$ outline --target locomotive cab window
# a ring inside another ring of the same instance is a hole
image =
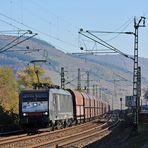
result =
[[[30,101],[28,102],[39,101],[48,101],[48,93],[42,92],[37,92],[39,93],[33,92],[31,93],[23,93],[21,96],[23,102],[27,102]]]
[[[35,95],[32,93],[23,93],[22,95],[21,93],[21,98],[23,102],[29,102],[34,101]]]
[[[36,100],[39,101],[48,101],[48,94],[46,93],[36,93]]]
[[[21,99],[22,102],[20,107],[21,107],[22,112],[43,112],[48,111],[48,92],[41,92],[32,91],[28,92],[24,92],[20,95]]]

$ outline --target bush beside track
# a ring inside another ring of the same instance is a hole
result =
[[[0,112],[0,134],[13,131],[18,130],[20,129],[18,123],[18,115],[11,112],[6,112],[1,109]]]

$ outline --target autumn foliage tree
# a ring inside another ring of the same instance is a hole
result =
[[[44,76],[45,72],[41,67],[36,67],[38,66],[34,67],[33,65],[30,65],[26,67],[23,71],[18,73],[18,77],[19,79],[18,81],[20,86],[22,86],[27,89],[30,88],[32,88],[32,84],[34,83],[38,83],[38,79],[39,77],[39,82],[42,83],[47,83],[51,84],[52,82],[50,77],[46,77]]]
[[[12,69],[10,67],[6,67],[4,68],[0,67],[0,106],[2,106],[5,111],[11,112],[18,113],[18,84],[13,73]]]

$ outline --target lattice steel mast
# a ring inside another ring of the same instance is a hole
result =
[[[138,22],[137,20],[136,22],[136,18],[134,18],[134,26],[135,30],[134,37],[135,35],[134,44],[134,65],[133,80],[133,96],[134,96],[136,100],[136,104],[135,117],[136,129],[138,129],[139,117],[139,109],[140,95],[139,95],[141,90],[139,90],[139,87],[141,87],[137,85],[139,85],[138,79],[139,81],[138,75],[139,77],[138,72],[139,74],[138,69],[139,69],[138,64],[138,31],[139,27],[145,27],[145,19],[146,19],[145,17],[141,17]],[[142,24],[141,26],[141,22],[142,20]]]

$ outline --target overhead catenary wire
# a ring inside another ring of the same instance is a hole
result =
[[[59,16],[53,12],[52,13],[51,9],[48,8],[37,3],[37,1],[33,2],[35,1],[31,0],[29,1],[33,3],[33,5],[35,5],[39,8],[41,8],[44,12],[44,9],[46,14],[47,10],[49,12],[56,18],[60,18],[60,20],[61,20],[65,23],[66,23],[70,26],[71,26],[72,29],[74,29],[74,28],[78,30],[79,28],[79,26],[76,26],[70,22],[70,21],[65,19],[65,18]]]
[[[130,17],[127,21],[117,28],[112,31],[99,31],[89,30],[90,32],[95,33],[100,33],[101,35],[99,36],[109,35],[111,33],[117,33],[117,35],[120,35],[122,31],[123,32],[133,21],[133,17],[134,16]],[[112,38],[114,38],[113,36],[111,39],[107,39],[106,41],[112,40]],[[119,30],[120,30],[120,31],[119,32]]]
[[[17,29],[19,30],[6,30],[0,31],[0,34],[6,35],[7,34],[11,35],[9,34],[13,35],[16,35],[17,33],[17,35],[21,33],[22,31],[22,33],[26,31],[27,30],[23,30]]]
[[[105,45],[106,46],[107,44],[108,48],[109,48],[114,51],[121,54],[121,55],[125,55],[123,56],[128,57],[128,55],[122,52],[108,43],[96,36],[90,32],[89,31],[85,31],[87,32],[91,35],[99,40],[104,43],[103,47]]]
[[[27,31],[21,35],[18,37],[17,37],[13,40],[4,46],[0,48],[0,52],[4,49],[10,45],[14,42],[21,38],[22,37],[29,32]]]
[[[72,32],[75,28],[77,30],[75,31],[76,33],[79,27],[77,26],[76,26],[68,20],[65,20],[67,19],[60,17],[62,16],[59,16],[51,11],[51,9],[50,9],[44,5],[41,5],[43,4],[36,1],[30,0],[29,3],[32,3],[34,8],[35,9],[30,9],[30,7],[26,7],[26,8],[23,6],[23,2],[21,0],[20,4],[21,14],[21,18],[19,23],[24,26],[25,24],[25,27],[32,27],[30,28],[36,31],[42,35],[46,36],[47,37],[51,37],[49,38],[53,39],[53,43],[51,44],[59,44],[60,49],[62,49],[67,50],[63,48],[66,48],[70,49],[72,48],[76,48],[74,49],[78,48],[75,43],[70,41],[72,40],[64,40],[65,36],[63,37],[64,36],[59,37],[58,35],[60,34],[61,25],[60,23],[62,22],[68,24],[68,28],[67,27],[63,29],[66,30],[68,34],[69,32],[74,33]],[[41,12],[46,13],[47,13],[47,10],[49,15],[45,18],[44,15],[39,15],[40,19],[42,19],[42,22],[48,23],[48,26],[50,23],[50,28],[52,24],[54,28],[57,26],[58,27],[57,30],[57,34],[55,35],[52,34],[47,31],[43,31],[36,28],[31,25],[31,26],[26,25],[23,20],[25,17],[23,19],[23,15],[28,12],[30,14],[31,12],[34,16],[35,14],[33,10],[37,9],[35,8],[40,9],[44,10]],[[56,21],[53,25],[53,20],[52,18],[52,23],[48,18],[48,16],[51,14],[52,17],[55,17]],[[78,38],[73,35],[70,35],[71,38],[74,38],[74,42],[75,40],[77,43]],[[59,43],[54,43],[54,41],[58,41]],[[62,43],[66,44],[63,46],[61,43]],[[66,47],[65,45],[69,45],[69,47]],[[23,9],[25,8],[25,12]],[[12,15],[10,18],[12,19]],[[67,29],[70,28],[71,27],[72,29]],[[50,41],[46,41],[49,42],[50,44]],[[7,15],[5,14],[4,14],[5,16]],[[14,22],[14,17],[13,20]]]
[[[78,77],[76,77],[70,81],[66,82],[65,85],[66,85],[76,80]],[[86,74],[81,74],[81,76],[85,75]]]
[[[121,33],[119,32],[118,34],[111,38],[106,40],[107,42],[112,40],[118,37],[119,35],[124,34],[125,34],[124,31],[133,21],[133,19],[131,17],[130,20],[128,24],[127,25],[125,24],[126,25],[122,30],[121,28]],[[126,34],[130,34],[131,33],[132,35],[132,32],[126,32]],[[114,30],[114,32],[115,32],[115,31]]]
[[[38,32],[39,33],[40,33],[46,36],[56,40],[64,43],[71,46],[76,47],[77,47],[75,44],[71,43],[68,42],[54,36],[50,35],[47,33],[41,31],[31,26],[25,24],[19,21],[9,17],[9,16],[6,15],[2,13],[0,13],[0,15],[14,22],[24,26],[25,27],[26,27]]]
[[[19,22],[21,25],[25,25],[25,27],[32,27],[30,28],[40,33],[53,39],[59,41],[59,44],[61,42],[65,44],[70,45],[72,47],[78,48],[77,47],[77,46],[71,42],[68,42],[64,40],[63,39],[52,35],[46,32],[44,32],[35,28],[31,26],[29,26],[23,23],[23,21]],[[30,2],[34,3],[32,4],[35,5],[39,8],[42,8],[44,10],[42,11],[48,10],[49,13],[51,13],[51,10],[46,7],[43,5],[42,5],[39,3],[35,1],[31,0]],[[51,14],[54,15],[55,18],[60,18],[58,19],[63,20],[64,23],[66,23],[66,21],[64,21],[65,19],[64,20],[60,17],[54,13]],[[70,23],[73,27],[74,28],[78,28],[77,29],[79,28],[75,26],[75,27],[74,26],[72,23]],[[23,7],[23,5],[21,2],[21,7]],[[49,21],[45,21],[48,22],[49,24]],[[32,12],[34,12],[33,10]],[[45,9],[46,8],[48,9]]]
[[[122,25],[113,31],[98,31],[88,30],[92,33],[97,33],[109,35],[110,34],[117,34],[109,39],[108,39],[104,41],[108,42],[115,39],[116,38],[120,35],[123,34],[132,34],[132,32],[124,32],[124,31],[133,21],[132,17],[133,18],[132,16],[131,18]],[[117,31],[117,30],[121,30],[120,29],[122,30],[121,31]],[[122,29],[120,28],[124,28]]]
[[[118,49],[114,47],[100,38],[93,34],[89,31],[88,30],[84,33],[87,33],[96,38],[96,39],[93,38],[81,32],[83,32],[83,29],[80,29],[79,33],[88,38],[94,41],[95,42],[96,42],[103,46],[116,52],[124,56],[133,60],[133,58],[128,55],[124,53]]]
[[[0,19],[0,21],[4,23],[13,27],[19,30],[20,30],[22,29],[18,27],[2,19]]]
[[[32,38],[38,34],[33,34],[33,35],[22,40],[11,46],[1,51],[0,52],[1,53],[6,51],[10,49],[11,48],[12,48],[21,43]]]

